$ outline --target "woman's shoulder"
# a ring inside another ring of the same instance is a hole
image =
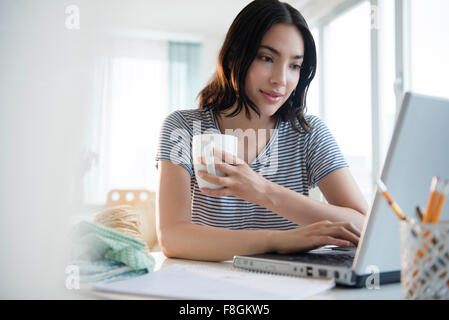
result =
[[[189,122],[194,120],[198,120],[205,116],[202,113],[199,109],[183,109],[181,110],[177,110],[173,111],[166,116],[166,118],[173,119],[184,120]]]
[[[308,115],[304,115],[306,116],[304,117],[307,122],[308,123],[313,127],[324,124],[323,120],[318,116],[309,114]]]
[[[304,120],[309,124],[311,128],[308,132],[304,132],[301,128],[301,125],[298,119],[295,120],[296,127],[301,129],[302,133],[295,131],[293,127],[288,121],[284,123],[284,126],[287,126],[289,130],[286,131],[290,133],[290,135],[294,133],[298,135],[303,138],[309,136],[314,132],[321,130],[325,125],[322,119],[318,116],[309,114],[304,116]]]
[[[168,121],[177,123],[181,125],[186,125],[190,127],[194,121],[201,121],[203,120],[205,116],[203,112],[202,112],[198,109],[184,109],[180,110],[176,110],[170,113],[165,117],[165,121]]]
[[[186,129],[190,131],[194,129],[202,132],[207,129],[214,128],[214,121],[212,116],[209,111],[202,111],[198,109],[184,109],[182,110],[176,110],[167,115],[164,122],[171,125],[171,127]]]
[[[305,119],[309,125],[310,125],[311,129],[308,133],[307,136],[312,137],[320,136],[323,134],[327,133],[328,129],[327,125],[325,123],[322,119],[322,118],[316,115],[307,115],[306,114]]]

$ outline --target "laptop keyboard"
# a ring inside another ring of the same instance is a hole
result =
[[[283,260],[294,262],[299,262],[316,264],[347,267],[349,268],[352,267],[353,262],[356,250],[355,246],[350,248],[334,248],[331,250],[317,250],[306,252],[302,252],[291,254],[277,254],[273,253],[269,254],[265,254],[253,255],[253,257],[268,258],[268,259]]]
[[[311,254],[311,253],[303,256],[299,256],[289,257],[288,260],[291,261],[303,262],[316,264],[329,265],[338,266],[351,267],[353,262],[354,256],[346,254],[325,254],[327,255],[321,254]]]

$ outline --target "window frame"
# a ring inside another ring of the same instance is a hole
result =
[[[395,28],[394,32],[395,38],[395,79],[393,84],[396,101],[396,117],[397,119],[405,92],[410,90],[411,86],[410,59],[410,23],[411,15],[409,1],[399,0],[394,0],[395,4]],[[371,171],[372,184],[374,185],[379,175],[383,164],[381,162],[381,119],[380,115],[381,109],[379,100],[380,90],[379,82],[380,68],[379,54],[380,46],[378,28],[372,27],[370,36],[371,48],[371,103],[370,107],[371,111],[372,145],[372,173]],[[355,6],[363,2],[369,2],[372,9],[371,11],[372,19],[378,19],[378,13],[377,9],[379,4],[379,0],[346,0],[333,11],[329,14],[315,21],[311,24],[311,28],[316,29],[319,35],[318,54],[318,62],[323,66],[326,38],[324,30],[326,26]],[[325,121],[326,117],[325,83],[326,70],[320,70],[320,79],[318,89],[318,94],[320,115]]]

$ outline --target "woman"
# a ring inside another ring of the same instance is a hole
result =
[[[231,259],[235,255],[275,252],[283,253],[308,250],[325,245],[349,246],[357,245],[367,209],[367,204],[349,171],[339,148],[326,126],[318,117],[305,115],[307,89],[316,72],[316,51],[313,38],[302,15],[290,5],[274,0],[256,0],[245,7],[235,19],[228,32],[220,52],[217,71],[212,80],[199,94],[199,109],[176,111],[168,116],[163,123],[156,162],[159,172],[159,189],[157,197],[157,232],[160,246],[166,256],[198,260],[219,261]],[[226,173],[227,177],[217,177],[204,172],[198,173],[205,181],[225,187],[217,190],[200,189],[196,181],[191,152],[192,135],[207,132],[235,134],[244,150],[235,158],[214,149],[214,155],[222,161],[215,168]],[[317,185],[326,198],[327,204],[308,198],[308,191]],[[266,133],[244,143],[245,133],[249,130]],[[267,169],[263,159],[274,160],[275,166]]]

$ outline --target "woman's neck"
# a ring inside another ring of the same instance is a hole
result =
[[[234,107],[217,117],[217,121],[219,125],[222,134],[228,134],[236,136],[239,140],[238,144],[239,144],[238,156],[246,162],[248,163],[252,163],[270,140],[276,126],[276,117],[259,116],[253,111],[250,108],[251,120],[247,118],[244,110],[234,117],[226,117],[236,108]]]
[[[251,109],[249,109],[251,119],[247,119],[245,110],[243,108],[240,113],[233,117],[225,117],[230,114],[235,110],[237,106],[235,104],[233,107],[217,116],[217,120],[222,133],[225,133],[225,130],[236,130],[240,129],[244,131],[251,129],[255,130],[256,132],[260,129],[270,130],[275,128],[277,120],[275,117],[269,117],[261,115],[260,117]]]

